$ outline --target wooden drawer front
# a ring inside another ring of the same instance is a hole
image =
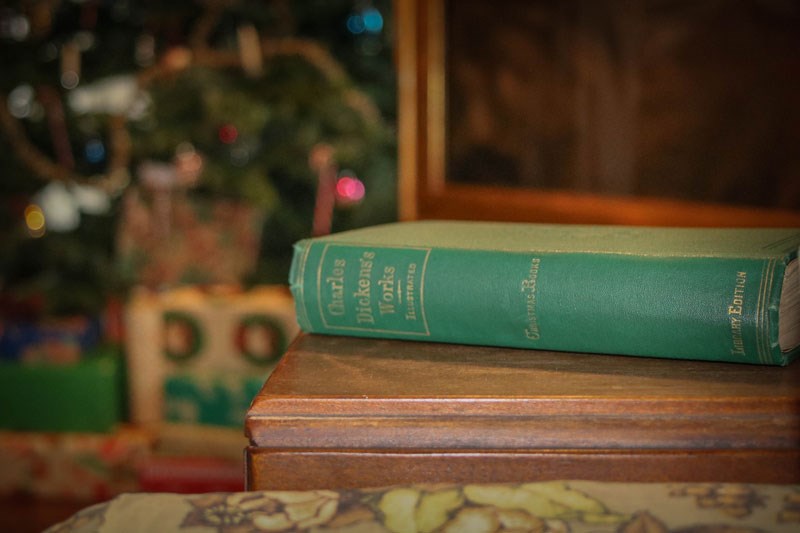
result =
[[[785,484],[800,483],[800,450],[661,450],[657,451],[605,450],[466,451],[348,450],[322,449],[271,449],[250,447],[247,451],[247,489],[252,490],[306,490],[324,488],[336,489],[374,487],[413,483],[523,482],[564,479],[641,482],[744,482]]]

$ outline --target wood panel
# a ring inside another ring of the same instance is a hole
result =
[[[458,452],[454,451],[352,450],[290,450],[249,448],[247,490],[294,490],[362,488],[418,483],[466,483],[523,482],[574,479],[613,482],[717,482],[800,483],[800,454],[796,451],[735,450],[719,451],[676,450],[648,451],[622,450],[596,450],[591,452],[570,450],[526,450]]]
[[[602,47],[580,31],[554,48],[561,52],[550,58],[556,70],[545,70],[515,39],[513,49],[521,55],[514,60],[523,73],[535,73],[544,85],[564,76],[568,86],[544,88],[537,84],[515,92],[521,102],[503,97],[499,103],[512,109],[509,117],[531,129],[550,122],[553,117],[570,120],[585,116],[566,139],[581,139],[574,179],[576,186],[508,185],[503,164],[482,178],[466,181],[454,179],[455,170],[448,167],[448,151],[454,142],[448,124],[455,97],[447,91],[462,85],[453,81],[454,55],[472,58],[471,50],[448,41],[448,34],[457,34],[452,11],[466,4],[444,0],[398,0],[395,4],[398,41],[398,138],[399,210],[401,219],[466,219],[671,226],[800,226],[796,187],[797,161],[790,143],[767,140],[789,138],[797,132],[786,130],[784,115],[796,113],[798,99],[794,93],[781,90],[782,85],[759,82],[765,64],[774,64],[775,56],[759,46],[748,50],[763,57],[742,54],[727,56],[728,47],[715,50],[723,55],[717,63],[689,53],[690,65],[680,65],[688,56],[667,54],[660,65],[652,60],[639,64],[632,77],[626,62],[603,69],[598,59],[617,57],[602,53]],[[756,99],[752,90],[738,93],[745,105],[731,105],[730,112],[721,114],[727,125],[718,124],[712,109],[732,94],[725,78],[735,71],[723,59],[745,59],[755,71],[739,77],[769,92],[774,89],[787,98]],[[636,56],[649,46],[635,40],[660,34],[641,25],[630,28],[628,7],[641,8],[647,4],[599,6],[567,2],[574,7],[593,8],[603,18],[617,12],[627,24],[609,24],[621,31],[611,42],[633,44]],[[492,121],[500,135],[511,135],[511,139],[490,138],[502,146],[513,145],[529,156],[536,154],[537,141],[529,135],[512,135],[512,128],[501,119],[498,106],[466,105],[466,109],[483,109],[487,113],[475,128],[484,137]],[[599,192],[580,187],[584,181],[617,181],[640,166],[651,168],[642,185]],[[506,37],[511,34],[507,17],[477,18],[485,29],[480,51],[487,51],[491,27]],[[539,20],[539,25],[522,34],[534,38],[559,30],[559,18],[551,13],[540,19],[530,14],[519,20]],[[677,6],[678,13],[665,17],[662,23],[696,27],[677,38],[707,35],[707,31],[696,31],[697,20],[691,20],[694,7],[685,13]],[[484,79],[472,69],[478,88],[494,87],[502,80],[513,85],[525,79],[493,73]],[[656,105],[629,100],[646,80],[653,82],[651,97],[665,100]],[[553,164],[537,173],[544,182],[569,169],[569,164]],[[594,96],[588,100],[578,98],[565,108],[553,104],[547,95],[558,98],[571,93]],[[699,105],[690,98],[700,81],[707,81],[706,105]],[[544,117],[522,119],[524,106],[539,101]],[[502,14],[504,6],[525,6],[524,2],[502,2],[479,8]],[[563,13],[563,1],[527,6],[532,11],[551,8]],[[721,181],[737,194],[694,194],[698,191],[718,191]],[[662,119],[646,122],[641,115],[646,110],[658,109]],[[695,124],[707,116],[715,134],[708,135]],[[702,8],[733,14],[743,12],[709,3]],[[700,156],[673,168],[673,163],[690,151]],[[786,22],[780,17],[762,19],[779,23],[772,33],[781,34]],[[773,113],[764,112],[755,102],[784,107]],[[489,165],[468,144],[462,151]],[[492,67],[509,59],[510,54],[498,54],[497,61],[487,60]],[[756,191],[770,200],[760,205],[749,191]],[[783,79],[787,68],[778,65],[772,72]],[[689,99],[679,106],[671,99],[682,94]],[[580,19],[585,23],[599,18],[583,13]],[[686,44],[690,49],[708,51],[709,47]],[[732,117],[748,127],[735,128]],[[571,86],[578,78],[589,84]],[[628,102],[619,109],[608,104]],[[664,6],[653,4],[652,11],[659,11]],[[593,126],[585,132],[580,124]]]

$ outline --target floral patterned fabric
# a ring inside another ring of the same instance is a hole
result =
[[[490,484],[411,486],[356,490],[264,491],[186,495],[170,494],[125,494],[105,503],[86,508],[66,521],[48,529],[47,533],[76,532],[146,531],[199,533],[290,532],[390,532],[394,533],[431,532],[537,532],[710,533],[800,532],[800,485],[787,486],[734,484],[676,484],[608,483],[577,481],[560,481],[517,484]]]

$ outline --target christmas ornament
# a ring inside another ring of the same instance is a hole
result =
[[[41,214],[26,215],[26,224],[32,233],[44,233],[45,227],[56,232],[66,232],[73,231],[79,226],[82,212],[93,215],[102,215],[109,212],[111,205],[110,197],[101,190],[95,187],[69,184],[62,182],[51,182],[36,194],[33,198],[33,203]],[[41,216],[41,224],[38,223]]]
[[[103,142],[99,139],[90,139],[86,144],[84,150],[86,160],[92,164],[97,164],[102,162],[105,160],[106,152]]]
[[[111,208],[111,200],[108,194],[100,188],[78,184],[70,186],[73,198],[79,209],[83,213],[94,215],[103,215],[108,214]]]
[[[226,124],[221,126],[218,132],[218,137],[220,141],[225,144],[231,144],[235,142],[238,137],[238,131],[234,125],[230,124]]]
[[[21,119],[29,117],[35,104],[34,91],[32,86],[28,84],[23,84],[18,86],[9,93],[7,100],[8,111],[14,118]]]
[[[41,207],[46,224],[49,229],[59,232],[67,232],[76,229],[80,223],[80,214],[79,207],[73,196],[64,182],[53,182],[44,187],[33,199],[35,204]]]
[[[366,33],[376,34],[382,31],[384,24],[383,17],[379,10],[371,6],[369,6],[349,16],[346,23],[348,31],[357,35]]]
[[[127,115],[130,119],[140,117],[147,105],[146,95],[141,89],[135,76],[131,75],[119,75],[100,79],[90,84],[79,87],[70,92],[67,97],[68,105],[73,112],[80,114],[88,114]]]
[[[350,171],[343,171],[340,175],[336,184],[336,199],[339,204],[346,207],[350,207],[359,203],[364,199],[366,191],[363,183],[355,174]]]
[[[35,204],[29,204],[24,211],[24,218],[27,229],[30,236],[36,238],[40,237],[44,235],[46,226],[45,221],[45,217],[41,207]]]
[[[3,14],[5,16],[0,16],[0,38],[20,42],[24,41],[30,36],[31,26],[29,19],[23,14],[11,12]]]
[[[183,187],[192,187],[196,185],[203,170],[204,166],[204,159],[202,155],[198,153],[193,145],[189,142],[183,142],[176,147],[175,154],[173,161],[176,173],[176,185]]]

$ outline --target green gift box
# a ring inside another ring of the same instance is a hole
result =
[[[123,420],[125,411],[124,392],[124,366],[120,350],[114,346],[101,346],[88,353],[79,361],[68,364],[0,362],[0,428],[14,430],[31,431],[109,432]]]

